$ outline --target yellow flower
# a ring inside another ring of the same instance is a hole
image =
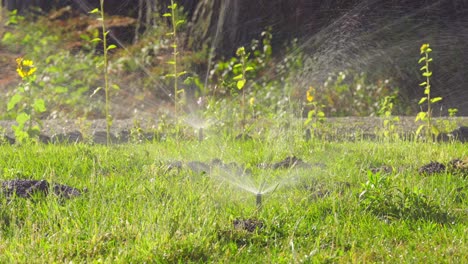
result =
[[[26,60],[20,57],[16,59],[17,65],[17,71],[20,77],[23,78],[33,75],[36,71],[37,69],[38,68],[34,67],[34,64],[32,60]]]
[[[314,88],[311,86],[310,86],[306,93],[306,98],[308,102],[312,102],[314,100],[313,91],[314,93]]]
[[[251,98],[250,98],[249,102],[250,106],[254,106],[255,102],[255,98],[253,97]]]
[[[422,47],[421,45],[420,50],[421,54],[422,54],[428,51],[429,49],[429,44],[425,43],[427,44],[422,44]]]

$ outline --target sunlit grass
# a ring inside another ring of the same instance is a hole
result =
[[[26,178],[43,179],[89,190],[82,197],[62,202],[53,196],[33,200],[14,199],[8,202],[2,198],[0,213],[1,229],[0,262],[91,262],[100,260],[108,263],[149,262],[249,262],[255,259],[258,263],[307,261],[318,262],[404,262],[412,260],[433,262],[458,261],[465,259],[468,246],[466,234],[466,189],[466,180],[459,175],[447,173],[425,176],[418,175],[417,168],[431,161],[447,162],[454,158],[467,157],[466,147],[459,143],[433,144],[406,142],[385,143],[364,141],[346,142],[302,141],[299,137],[289,138],[285,136],[242,142],[212,136],[203,141],[165,142],[110,147],[81,145],[0,146],[0,163],[3,179]],[[424,219],[388,221],[373,215],[360,206],[359,195],[370,168],[388,165],[394,170],[388,175],[396,188],[416,187],[453,216],[453,221],[445,224],[431,222]],[[255,204],[255,195],[231,184],[227,181],[208,174],[198,174],[187,169],[167,171],[167,163],[174,161],[199,161],[208,162],[218,157],[226,163],[235,162],[251,169],[253,179],[265,178],[272,183],[291,174],[297,174],[300,179],[286,186],[281,186],[264,196],[262,209],[258,210]],[[274,163],[294,154],[309,164],[322,164],[323,168],[267,170],[256,167],[260,162]],[[231,222],[236,219],[259,219],[265,227],[252,233],[235,229]]]

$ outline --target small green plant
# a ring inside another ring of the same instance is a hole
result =
[[[46,112],[46,106],[44,100],[33,95],[33,91],[36,87],[35,83],[36,79],[36,71],[37,69],[34,65],[33,61],[21,58],[16,58],[17,66],[17,73],[22,78],[22,82],[17,89],[15,94],[9,99],[7,107],[7,111],[15,111],[16,116],[16,120],[18,124],[12,127],[17,141],[23,143],[28,140],[39,135],[41,125],[40,114]]]
[[[441,120],[437,120],[437,126],[440,130],[440,132],[448,133],[452,131],[457,128],[458,124],[457,125],[457,120],[456,116],[458,112],[458,109],[454,108],[450,108],[447,110],[448,114],[448,118],[445,118]]]
[[[24,21],[24,17],[18,14],[18,9],[17,11],[16,9],[9,12],[8,13],[8,19],[5,23],[5,25],[17,25],[21,22]],[[3,11],[0,4],[0,22],[3,14]]]
[[[109,33],[106,29],[104,7],[104,0],[100,0],[100,9],[98,8],[93,9],[89,14],[99,14],[99,19],[101,23],[102,35],[102,39],[98,37],[90,41],[93,42],[102,42],[103,48],[103,70],[104,80],[105,102],[105,113],[106,123],[107,145],[109,146],[111,143],[110,128],[113,122],[112,117],[110,114],[110,103],[109,94],[110,86],[109,81],[108,62],[109,64],[108,57],[108,51],[117,48],[115,44],[108,45],[107,41],[107,37]],[[93,94],[96,94],[102,87],[98,87]],[[112,87],[117,87],[116,85]]]
[[[261,38],[252,40],[250,45],[239,47],[236,51],[234,56],[226,60],[215,61],[213,69],[210,71],[209,80],[209,85],[213,96],[233,95],[235,97],[239,96],[241,103],[236,105],[239,109],[236,113],[236,120],[247,120],[249,115],[248,106],[252,106],[251,100],[254,100],[252,116],[259,118],[268,115],[272,109],[276,110],[280,100],[286,101],[283,89],[278,88],[280,86],[284,88],[280,83],[278,76],[284,77],[283,73],[279,74],[273,70],[280,63],[272,64],[272,47],[271,42],[272,36],[270,27],[261,33]],[[248,89],[246,85],[251,78],[256,82],[249,82]],[[219,104],[219,100],[212,100],[213,103]],[[210,111],[215,109],[210,104]],[[243,129],[248,130],[244,123]],[[223,117],[224,120],[230,117]],[[234,117],[234,115],[229,116]]]
[[[235,64],[233,68],[234,69],[238,69],[241,71],[232,79],[236,82],[236,86],[238,90],[242,91],[241,101],[240,106],[241,106],[242,122],[242,129],[244,133],[245,131],[246,120],[245,99],[245,91],[244,87],[246,84],[247,80],[246,73],[255,69],[251,66],[248,66],[247,63],[249,56],[250,55],[246,52],[244,47],[239,47],[236,52],[236,56],[237,55],[239,59],[239,63]]]
[[[377,113],[383,120],[383,125],[381,133],[382,137],[388,139],[398,139],[399,136],[396,130],[397,125],[400,121],[400,118],[397,116],[393,116],[394,103],[397,97],[393,95],[391,96],[385,96],[383,100],[380,103],[380,108]]]
[[[379,106],[375,99],[393,95],[396,87],[392,87],[392,81],[387,79],[373,81],[368,78],[367,74],[350,69],[334,73],[330,73],[326,81],[321,85],[317,87],[317,101],[325,105],[323,110],[327,116],[337,116],[341,117],[348,116],[368,116],[375,113],[379,110]]]
[[[420,120],[426,123],[419,126],[416,132],[418,136],[425,127],[426,131],[425,135],[429,137],[429,136],[433,135],[438,136],[439,132],[437,128],[432,121],[432,106],[433,104],[442,100],[442,97],[437,97],[431,98],[431,89],[430,80],[432,73],[430,70],[429,65],[433,60],[429,55],[432,51],[429,44],[423,44],[420,48],[420,54],[423,56],[420,58],[418,63],[423,63],[424,64],[420,69],[422,75],[426,80],[418,85],[424,87],[424,92],[425,96],[420,99],[418,103],[420,106],[427,102],[427,111],[422,111],[417,114],[415,122],[416,121]]]
[[[310,110],[308,111],[307,118],[304,123],[307,129],[313,129],[313,130],[317,129],[324,123],[326,119],[325,114],[322,110],[323,106],[316,101],[315,100],[315,89],[311,86],[310,86],[306,93],[306,98],[307,102],[306,105]]]
[[[90,104],[88,96],[94,91],[92,87],[102,79],[102,74],[98,73],[92,65],[102,64],[102,56],[97,56],[93,48],[91,53],[84,49],[79,51],[75,49],[63,48],[64,45],[68,45],[72,33],[65,27],[58,27],[46,17],[31,18],[27,16],[23,19],[17,18],[18,24],[9,26],[1,39],[2,48],[7,52],[27,54],[29,58],[33,58],[40,72],[35,83],[35,88],[32,92],[36,94],[40,90],[40,96],[45,102],[48,110],[40,115],[49,118],[63,118],[72,119],[82,116],[94,118],[104,118],[104,107],[100,107],[100,104]],[[0,99],[1,107],[6,108],[7,101],[13,96],[13,89],[4,93]],[[0,118],[9,119],[15,118],[14,113],[5,111],[0,113]],[[100,29],[94,29],[88,40],[99,36]],[[92,48],[100,43],[93,42]]]
[[[449,108],[448,111],[449,117],[452,117],[450,118],[456,117],[457,113],[458,113],[458,109],[456,108]]]
[[[424,220],[442,223],[448,223],[450,219],[448,213],[431,199],[422,193],[420,189],[416,188],[412,188],[405,187],[403,190],[393,185],[390,177],[377,173],[368,172],[368,181],[362,185],[362,190],[359,196],[361,206],[367,211],[385,220]]]
[[[169,18],[172,27],[172,31],[166,34],[172,38],[172,42],[171,46],[173,50],[172,55],[172,59],[167,62],[169,64],[173,66],[172,73],[166,74],[165,77],[172,78],[174,79],[173,89],[174,95],[174,115],[177,124],[178,122],[178,105],[180,100],[179,96],[184,93],[184,89],[180,89],[178,85],[178,79],[187,73],[186,71],[179,71],[178,66],[178,57],[179,53],[178,48],[178,28],[187,22],[183,19],[180,19],[177,12],[178,4],[171,0],[171,5],[168,6],[170,12],[163,14],[163,16]]]

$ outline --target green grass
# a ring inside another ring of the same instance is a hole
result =
[[[466,145],[458,143],[436,144],[405,142],[384,143],[363,141],[349,142],[324,142],[316,140],[306,143],[295,137],[273,137],[269,139],[241,142],[210,136],[206,141],[170,141],[137,145],[123,145],[111,147],[81,145],[59,146],[50,145],[22,146],[0,146],[1,179],[25,178],[44,179],[89,190],[83,196],[63,202],[52,196],[30,200],[16,198],[8,202],[2,197],[0,207],[0,263],[104,262],[109,263],[205,262],[226,263],[340,263],[391,262],[463,263],[468,259],[467,210],[468,189],[456,190],[467,185],[466,179],[456,174],[444,173],[423,177],[416,172],[419,167],[433,160],[444,162],[468,155]],[[395,188],[417,188],[443,212],[448,213],[450,221],[440,222],[420,217],[387,220],[362,207],[359,195],[368,177],[367,169],[385,164],[394,168],[394,172],[387,175]],[[225,162],[237,162],[251,169],[255,179],[276,182],[270,178],[299,175],[299,181],[264,196],[263,209],[256,210],[255,196],[214,177],[185,170],[166,171],[168,162],[176,160],[187,161],[195,160],[208,161],[219,157]],[[255,166],[262,162],[277,162],[292,154],[310,163],[322,162],[326,165],[324,169],[264,171]],[[264,222],[265,227],[253,233],[234,229],[232,220],[254,218]],[[338,182],[349,182],[350,188],[340,188]],[[318,191],[328,191],[328,195],[322,198]]]

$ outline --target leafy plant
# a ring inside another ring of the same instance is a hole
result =
[[[424,87],[424,92],[425,96],[420,99],[418,103],[421,107],[425,102],[427,105],[427,111],[422,111],[418,113],[416,117],[416,121],[420,120],[426,123],[419,126],[416,132],[418,136],[425,127],[426,129],[426,136],[434,135],[438,136],[439,131],[432,121],[432,106],[433,104],[442,100],[442,97],[437,97],[431,98],[431,90],[430,79],[432,75],[432,71],[429,70],[429,65],[433,60],[429,55],[432,51],[429,44],[423,44],[420,48],[420,53],[422,56],[417,63],[424,64],[420,69],[425,80],[424,82],[420,83],[420,86]]]
[[[377,112],[379,116],[383,118],[383,124],[382,131],[381,133],[384,138],[391,139],[398,139],[399,136],[396,130],[396,125],[400,122],[400,118],[397,116],[393,116],[394,104],[395,99],[396,101],[396,96],[385,96],[383,100],[382,100],[380,104],[380,108]]]
[[[47,103],[49,116],[52,118],[78,118],[82,117],[93,118],[100,118],[104,117],[104,109],[101,103],[93,104],[89,104],[89,96],[93,93],[91,88],[102,78],[100,73],[90,66],[102,63],[102,57],[89,53],[80,52],[76,53],[72,53],[69,51],[59,51],[46,57],[44,61],[41,61],[41,76],[37,84],[44,90],[44,98]]]
[[[90,41],[95,42],[102,42],[103,48],[103,71],[104,79],[105,101],[105,107],[106,127],[107,141],[107,145],[111,144],[110,128],[112,124],[112,117],[110,114],[110,103],[109,94],[110,86],[109,82],[108,63],[109,63],[108,58],[108,51],[117,48],[115,44],[108,45],[107,41],[107,37],[109,33],[106,29],[105,21],[104,4],[104,0],[100,0],[100,9],[96,8],[91,11],[90,10],[90,14],[99,14],[99,18],[97,19],[101,21],[102,39],[98,37]],[[93,94],[97,93],[101,88],[101,86],[95,90]],[[112,87],[117,87],[116,85]]]
[[[244,133],[245,131],[246,118],[245,101],[245,89],[243,89],[247,81],[246,74],[248,71],[252,71],[254,68],[251,66],[247,66],[247,62],[248,60],[249,54],[247,54],[244,47],[241,47],[237,49],[236,54],[238,57],[240,62],[234,65],[234,69],[240,69],[240,73],[233,78],[233,79],[236,83],[236,85],[237,89],[242,91],[241,103],[242,123],[242,129]]]
[[[307,118],[304,123],[305,126],[309,128],[316,129],[322,124],[324,123],[326,119],[325,114],[322,110],[323,106],[313,99],[315,99],[315,89],[311,86],[310,86],[306,93],[306,98],[307,102],[306,105],[310,110],[308,111]]]
[[[44,117],[51,118],[77,118],[83,116],[94,118],[104,118],[104,107],[101,107],[101,100],[96,104],[89,104],[90,87],[94,86],[103,77],[91,65],[98,65],[102,60],[102,56],[94,54],[95,48],[91,52],[66,49],[62,47],[68,44],[74,33],[60,27],[56,27],[48,18],[38,17],[32,22],[28,16],[23,19],[19,20],[17,25],[9,26],[1,41],[2,47],[14,53],[20,52],[34,59],[35,65],[40,71],[37,76],[33,93],[40,91],[40,96],[45,102],[48,110],[40,115]],[[0,96],[0,106],[6,108],[6,103],[13,94],[13,88]],[[1,118],[12,119],[16,117],[13,112],[1,112]],[[99,35],[99,30],[92,30],[91,37]],[[95,41],[92,45],[98,45]]]
[[[395,88],[391,86],[390,80],[370,80],[365,73],[359,72],[352,70],[345,70],[337,73],[330,73],[328,79],[321,85],[317,87],[317,101],[321,103],[325,106],[323,110],[327,116],[367,116],[377,113],[379,109],[379,103],[374,99],[395,95]]]
[[[171,0],[171,5],[167,6],[170,10],[170,12],[163,14],[164,17],[168,17],[171,23],[172,31],[166,34],[172,38],[172,42],[171,46],[173,50],[172,55],[172,59],[167,62],[168,64],[172,65],[173,69],[172,68],[172,73],[164,75],[167,77],[174,79],[173,93],[174,91],[174,113],[177,124],[178,114],[179,94],[183,94],[185,89],[179,89],[178,84],[178,78],[188,73],[185,71],[179,71],[178,66],[178,57],[179,53],[178,48],[178,30],[180,26],[186,23],[185,19],[180,19],[178,15],[177,10],[178,4]]]
[[[18,14],[18,10],[15,9],[9,12],[8,13],[8,19],[5,23],[5,25],[17,25],[22,21],[24,21],[24,17]],[[0,4],[0,14],[2,15],[3,11]],[[1,19],[1,15],[0,17]]]
[[[458,124],[457,123],[457,118],[456,116],[458,112],[458,109],[456,108],[449,108],[447,111],[448,117],[441,120],[437,120],[436,125],[437,123],[437,128],[441,130],[439,131],[442,132],[448,133],[452,131],[457,128]]]
[[[7,111],[15,111],[17,124],[12,127],[14,131],[17,142],[24,142],[39,135],[41,123],[40,114],[46,111],[45,101],[41,98],[37,98],[37,94],[33,94],[33,90],[38,87],[35,85],[36,79],[36,68],[32,60],[28,60],[20,57],[16,59],[17,65],[17,73],[22,78],[22,82],[17,89],[15,94],[9,99],[7,107]]]
[[[447,223],[449,219],[448,213],[444,211],[441,207],[428,197],[422,193],[421,189],[413,188],[413,189],[406,187],[403,190],[393,185],[390,177],[376,173],[368,172],[368,179],[366,183],[362,184],[362,190],[359,196],[361,206],[366,210],[386,220],[425,220],[443,223]]]

